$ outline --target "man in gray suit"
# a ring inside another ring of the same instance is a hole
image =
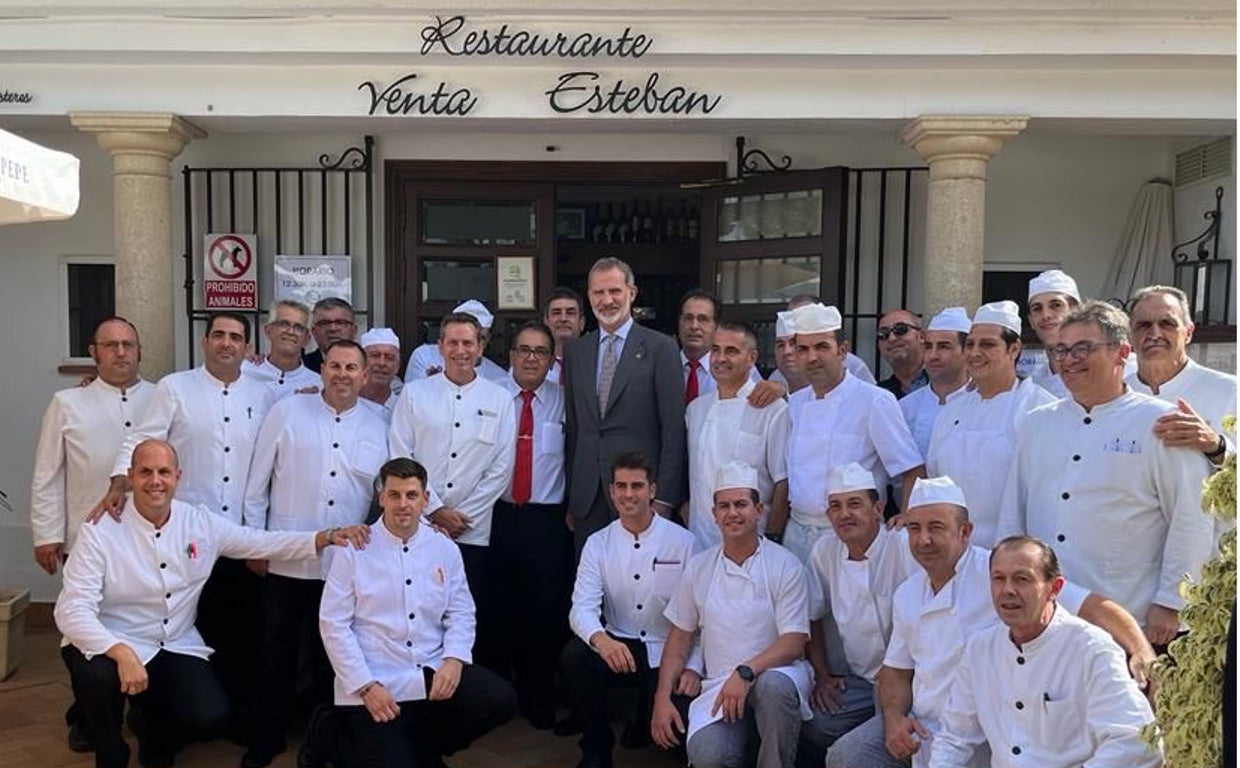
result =
[[[605,527],[614,517],[605,485],[613,457],[625,451],[639,451],[655,460],[657,494],[654,510],[666,517],[680,505],[684,495],[686,451],[683,384],[678,347],[670,337],[635,324],[630,311],[637,292],[631,267],[617,258],[601,258],[592,266],[587,279],[588,298],[600,328],[581,337],[565,349],[563,379],[566,410],[566,453],[568,464],[568,509],[565,522],[572,528],[578,554],[590,534]]]

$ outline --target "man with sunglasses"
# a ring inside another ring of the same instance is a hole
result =
[[[303,362],[308,369],[316,374],[320,372],[326,349],[337,341],[355,338],[357,329],[353,307],[348,301],[337,297],[328,297],[318,300],[313,307],[311,333],[316,344],[316,350],[303,354]]]
[[[1197,450],[1169,446],[1155,435],[1154,422],[1175,407],[1129,389],[1124,382],[1124,364],[1130,353],[1128,316],[1110,304],[1090,300],[1067,316],[1059,329],[1058,343],[1051,351],[1070,396],[1032,411],[1023,422],[1001,507],[998,537],[1028,533],[1054,545],[1071,580],[1089,589],[1111,595],[1141,622],[1152,645],[1165,646],[1180,630],[1179,612],[1185,602],[1178,589],[1186,573],[1195,578],[1214,547],[1213,521],[1201,510],[1200,491],[1210,465]]]
[[[257,379],[265,384],[278,399],[295,392],[319,387],[320,379],[316,372],[304,364],[302,355],[310,334],[309,321],[311,312],[305,305],[293,300],[280,300],[273,305],[269,314],[269,320],[264,326],[264,335],[268,338],[269,352],[257,363],[247,359],[242,363],[242,373]]]
[[[880,317],[877,329],[879,355],[891,367],[892,375],[879,381],[878,386],[890,391],[898,400],[929,383],[929,378],[923,366],[922,332],[920,318],[905,309],[896,309],[888,312]]]

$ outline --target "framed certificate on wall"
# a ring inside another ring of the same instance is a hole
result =
[[[535,258],[531,256],[502,256],[496,258],[497,310],[537,310],[537,297],[535,287]]]

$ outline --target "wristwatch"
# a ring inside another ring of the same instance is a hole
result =
[[[739,678],[748,683],[752,683],[755,679],[755,675],[752,669],[748,665],[742,664],[736,667],[735,670]]]
[[[1212,463],[1216,463],[1226,455],[1227,445],[1225,437],[1220,434],[1217,447],[1213,450],[1204,454]]]

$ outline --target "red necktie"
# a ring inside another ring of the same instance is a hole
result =
[[[521,394],[523,403],[520,417],[512,495],[514,503],[519,505],[527,503],[531,497],[532,489],[533,447],[534,418],[532,408],[533,391],[523,390]]]
[[[685,389],[685,404],[687,405],[693,401],[699,394],[699,382],[697,372],[701,365],[699,361],[691,359],[688,363],[690,368]]]

